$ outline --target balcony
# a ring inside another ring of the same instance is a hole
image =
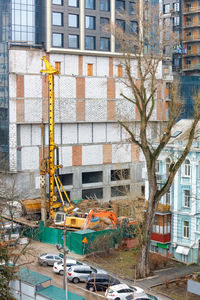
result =
[[[196,63],[198,64],[183,64],[183,70],[185,71],[200,70],[200,63]]]
[[[151,235],[151,240],[163,243],[167,243],[171,241],[171,235],[170,233],[166,234],[162,234],[156,233],[153,232]]]
[[[192,22],[185,22],[183,26],[185,28],[199,27],[200,26],[200,22],[197,22],[195,23],[191,21]]]
[[[172,211],[171,210],[171,206],[168,204],[163,204],[159,203],[157,208],[157,212],[160,212],[164,213]],[[148,201],[145,201],[145,207],[147,210],[148,205]]]
[[[183,14],[185,15],[190,14],[196,13],[200,12],[200,7],[185,7],[184,10]]]
[[[200,34],[199,34],[195,36],[189,35],[191,36],[185,36],[184,39],[183,43],[192,42],[196,42],[200,41]]]

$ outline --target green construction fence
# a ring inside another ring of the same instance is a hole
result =
[[[108,249],[116,246],[116,244],[120,243],[122,239],[122,234],[120,228],[110,229],[100,231],[96,231],[88,229],[87,230],[67,231],[66,234],[66,244],[70,251],[80,255],[84,255],[89,253],[103,250],[106,248]],[[38,228],[31,228],[27,227],[24,231],[24,235],[32,239],[40,241],[44,243],[52,244],[54,245],[59,244],[63,245],[63,230],[49,227],[45,227],[41,221]]]

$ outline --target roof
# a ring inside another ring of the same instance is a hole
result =
[[[48,287],[43,289],[36,293],[42,296],[47,297],[47,299],[56,300],[65,300],[66,298],[65,290],[62,289],[52,285]],[[68,292],[68,300],[83,300],[85,299],[81,296],[75,294],[71,292]]]
[[[51,280],[51,278],[42,274],[35,272],[25,268],[21,267],[20,270],[17,275],[19,276],[21,280],[35,286],[36,285],[46,282]]]

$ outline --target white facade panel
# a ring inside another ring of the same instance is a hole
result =
[[[16,99],[10,99],[9,104],[9,121],[14,123],[15,121],[16,123]]]
[[[105,121],[107,120],[107,101],[105,100],[86,100],[85,103],[85,117],[86,121],[92,122]]]
[[[41,62],[41,58],[45,55],[43,51],[32,51],[28,50],[26,53],[26,59],[27,73],[29,73],[34,74],[32,73],[38,74],[41,72],[39,71],[46,68],[43,62],[43,68]]]
[[[93,145],[89,146],[83,146],[82,149],[82,164],[85,165],[89,165],[102,164],[103,162],[103,150],[102,145]]]
[[[16,50],[10,50],[9,53],[9,69],[10,73],[26,73],[27,69],[26,71],[27,66],[26,63],[26,59],[27,51],[22,50],[18,50],[14,49]]]
[[[54,130],[54,135],[55,143],[57,144],[61,144],[61,124],[55,124],[54,128],[55,132]]]
[[[71,99],[63,98],[56,98],[55,101],[55,107],[54,105],[55,111],[55,122],[65,122],[76,121],[76,101]]]
[[[40,75],[24,75],[24,97],[27,98],[37,98],[37,99],[42,97],[42,80]]]
[[[118,163],[131,162],[131,145],[129,144],[120,144],[122,145],[117,144],[116,145],[112,145],[112,163]]]
[[[116,99],[124,99],[124,97],[120,94],[123,93],[123,95],[129,98],[134,100],[133,95],[131,89],[125,86],[123,82],[120,79],[116,81]]]
[[[31,125],[20,125],[20,146],[30,146],[31,144]]]
[[[116,142],[121,141],[121,130],[120,126],[116,123],[108,123],[107,126],[107,142]]]
[[[69,75],[78,75],[79,73],[79,56],[77,55],[65,55],[65,61],[64,68],[65,66],[64,73],[64,74]]]
[[[137,80],[138,78],[138,64],[136,59],[132,59],[131,62],[131,72],[132,76],[136,78]]]
[[[76,144],[77,142],[77,124],[62,124],[62,143],[63,145],[68,144]]]
[[[60,163],[64,166],[62,167],[72,166],[72,147],[70,146],[68,147],[59,147],[59,157]]]
[[[92,141],[92,124],[79,124],[78,127],[78,143],[91,143]]]
[[[16,132],[17,128],[16,124],[10,124],[9,127],[9,157],[10,171],[16,171],[17,167],[17,155],[16,150],[17,138],[17,134]]]
[[[55,62],[60,62],[61,69],[60,72],[61,70],[61,75],[63,75],[64,74],[65,66],[64,67],[65,61],[65,55],[63,54],[51,54],[50,57],[50,61],[51,65],[55,68]]]
[[[87,77],[85,80],[85,97],[88,98],[101,98],[107,98],[107,79],[105,78],[91,78]]]
[[[73,77],[63,76],[57,77],[59,76],[55,76],[54,79],[55,84],[54,85],[55,97],[58,98],[75,98],[76,96],[76,79]]]
[[[34,122],[41,122],[42,118],[42,100],[40,99],[32,99],[26,100],[25,98],[24,103],[24,116],[25,122],[29,122],[27,123]]]
[[[106,77],[104,76],[109,76],[109,58],[107,57],[97,57],[97,76]]]
[[[9,74],[9,97],[12,98],[16,98],[16,75],[14,74]]]
[[[97,124],[99,123],[95,124],[94,122],[93,127],[93,142],[95,143],[106,142],[106,124],[104,123]]]
[[[21,156],[22,170],[32,170],[39,169],[39,148],[37,147],[23,147],[21,150]]]
[[[116,100],[116,119],[121,120],[127,121],[131,121],[136,119],[135,105],[129,101],[128,100],[120,99],[121,100]]]
[[[41,130],[40,125],[32,125],[32,145],[41,145]]]
[[[96,76],[97,72],[96,73],[97,65],[97,57],[93,56],[83,56],[83,75],[86,76],[88,75],[88,64],[93,64],[93,76]]]

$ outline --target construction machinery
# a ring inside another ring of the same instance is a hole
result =
[[[96,209],[97,210],[91,209],[82,227],[82,229],[92,228],[91,227],[91,223],[92,219],[97,218],[101,218],[102,221],[108,225],[110,225],[111,224],[114,229],[116,226],[117,221],[117,217],[112,211],[108,211]],[[110,220],[109,222],[107,221]]]
[[[71,213],[74,207],[71,203],[65,190],[60,180],[58,173],[58,169],[63,167],[59,163],[58,147],[55,143],[54,138],[54,104],[55,100],[54,91],[54,75],[58,75],[59,71],[53,68],[46,58],[47,57],[42,57],[42,61],[43,61],[47,70],[41,70],[41,73],[44,73],[48,75],[49,102],[49,157],[43,160],[41,164],[40,172],[41,186],[45,187],[46,178],[46,174],[49,173],[49,219],[53,220],[55,219],[57,210],[62,206],[63,211],[67,214]],[[57,151],[56,153],[57,161],[57,165],[55,162],[55,150]],[[69,204],[66,207],[66,201]],[[59,193],[59,198],[57,197]],[[57,192],[56,190],[57,187]],[[63,196],[64,193],[64,198]],[[59,200],[60,197],[60,202]]]

